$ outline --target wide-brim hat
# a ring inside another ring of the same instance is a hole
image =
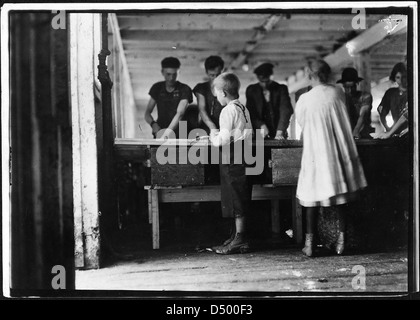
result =
[[[359,78],[357,70],[354,68],[345,68],[342,73],[342,75],[341,79],[337,81],[337,83],[354,82],[359,82],[364,79],[360,77]]]

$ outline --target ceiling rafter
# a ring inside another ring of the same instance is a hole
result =
[[[253,36],[246,44],[243,50],[239,53],[235,59],[233,59],[227,67],[228,70],[234,70],[240,68],[245,62],[248,57],[251,53],[257,46],[260,41],[265,38],[268,32],[274,29],[277,23],[283,18],[287,18],[290,16],[286,14],[273,14],[267,18],[265,22],[258,28],[256,30]]]

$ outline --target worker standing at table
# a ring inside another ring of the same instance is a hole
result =
[[[203,123],[203,127],[209,135],[211,130],[219,129],[219,119],[222,108],[223,108],[217,98],[214,92],[213,83],[214,79],[221,74],[224,68],[224,62],[220,56],[209,56],[205,61],[205,68],[208,79],[208,81],[198,84],[194,87],[193,92],[197,98],[197,102],[200,116]]]
[[[153,85],[149,92],[150,98],[145,111],[145,119],[152,129],[152,133],[155,138],[166,138],[164,137],[174,138],[179,137],[179,123],[182,119],[185,112],[188,106],[193,100],[191,88],[187,85],[177,81],[181,64],[177,58],[173,57],[166,57],[161,62],[161,71],[164,81],[158,82]],[[157,107],[157,119],[152,118],[152,113],[155,107]]]
[[[342,84],[345,93],[346,105],[354,139],[370,139],[373,137],[369,135],[375,131],[371,126],[371,112],[373,99],[371,93],[357,90],[358,83],[364,79],[359,77],[356,69],[350,67],[344,69],[342,72],[342,77],[336,82]]]
[[[269,63],[264,63],[255,69],[254,72],[258,79],[258,83],[249,85],[246,90],[246,106],[250,113],[253,126],[255,130],[261,129],[264,138],[271,138],[280,140],[288,138],[287,131],[293,111],[287,86],[272,80],[273,70],[273,64]]]
[[[309,68],[309,77],[311,81],[312,89],[300,97],[296,105],[296,118],[302,129],[303,143],[303,150],[296,194],[300,204],[304,207],[306,222],[305,246],[301,251],[307,256],[313,256],[315,247],[314,242],[314,235],[317,229],[318,208],[334,206],[337,212],[338,222],[338,236],[335,249],[336,253],[342,255],[345,249],[346,214],[348,213],[347,204],[357,199],[361,190],[365,188],[367,183],[352,133],[350,122],[346,108],[344,93],[339,89],[328,83],[331,72],[330,66],[324,60],[317,60],[310,63]]]
[[[389,79],[395,82],[397,86],[391,88],[386,91],[377,109],[380,116],[380,120],[386,131],[382,133],[377,138],[383,139],[387,139],[391,137],[402,133],[408,131],[408,103],[407,80],[407,70],[404,62],[400,62],[395,65],[392,70]],[[388,113],[391,113],[393,123],[390,127],[386,120]]]

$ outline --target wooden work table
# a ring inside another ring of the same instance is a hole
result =
[[[152,225],[153,241],[153,248],[157,250],[160,246],[159,235],[159,204],[171,202],[189,202],[220,201],[220,188],[218,180],[209,179],[218,171],[207,170],[214,165],[202,164],[170,164],[162,165],[156,162],[156,149],[163,145],[176,148],[188,148],[193,146],[205,148],[210,146],[208,140],[186,140],[124,139],[115,139],[114,152],[116,159],[134,162],[142,162],[150,170],[144,187],[148,193],[149,221]],[[280,211],[278,199],[290,199],[292,203],[292,217],[295,241],[300,244],[303,240],[302,221],[302,209],[295,197],[303,145],[301,140],[264,140],[263,145],[265,157],[264,172],[259,176],[253,178],[252,200],[271,200],[271,208],[272,230],[275,234],[280,232]],[[366,139],[355,140],[369,185],[373,186],[391,181],[401,172],[401,168],[398,164],[409,155],[407,139],[393,138],[388,140]]]

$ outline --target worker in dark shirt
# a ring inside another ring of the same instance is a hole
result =
[[[209,135],[211,130],[219,129],[219,118],[222,108],[223,108],[217,98],[214,92],[213,85],[213,81],[216,77],[220,75],[223,70],[224,66],[224,62],[221,57],[217,56],[209,56],[205,61],[205,68],[207,76],[209,80],[205,82],[197,84],[194,88],[193,91],[197,99],[198,107],[201,119],[203,123],[203,126]]]
[[[400,134],[408,128],[408,103],[407,80],[407,71],[405,63],[400,62],[395,65],[392,70],[389,79],[397,84],[398,87],[389,88],[385,93],[377,109],[380,116],[380,120],[386,131],[379,135],[379,138],[384,139],[390,138],[393,134]],[[387,113],[391,113],[393,123],[390,127],[386,120]]]
[[[192,92],[189,86],[178,81],[177,80],[180,67],[180,61],[174,57],[167,57],[161,61],[161,72],[165,80],[154,84],[149,91],[150,98],[145,113],[145,121],[151,126],[153,135],[156,138],[162,138],[169,137],[174,138],[179,136],[178,131],[179,123],[182,119],[188,104],[192,102]],[[156,120],[151,116],[156,105],[157,107],[157,118]],[[175,136],[171,133],[174,132]]]
[[[272,80],[273,70],[274,66],[270,63],[264,63],[254,70],[259,82],[248,86],[246,90],[246,106],[250,113],[253,126],[256,130],[260,129],[264,138],[287,139],[287,131],[293,111],[293,108],[291,103],[287,86],[276,82]]]
[[[372,138],[370,134],[374,132],[374,128],[371,127],[371,113],[373,100],[372,95],[368,92],[356,90],[358,83],[364,79],[359,77],[356,69],[350,67],[343,70],[341,79],[336,82],[341,83],[344,89],[346,101],[346,105],[353,135],[355,139],[363,138],[368,139]]]

